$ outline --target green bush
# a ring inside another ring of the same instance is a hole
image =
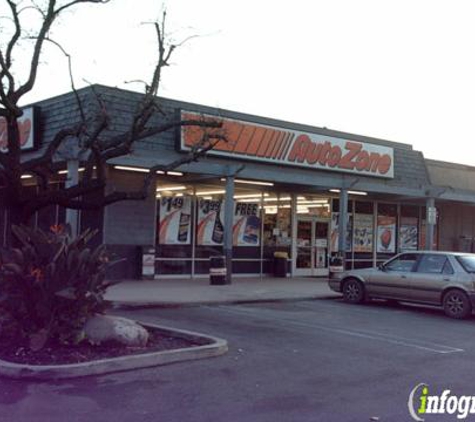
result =
[[[0,257],[0,341],[39,350],[47,344],[78,344],[84,337],[84,325],[89,316],[106,311],[107,304],[104,300],[104,293],[112,283],[104,281],[106,270],[111,264],[104,245],[92,250],[86,246],[96,232],[87,230],[76,238],[71,237],[69,228],[54,226],[49,233],[23,226],[15,226],[11,229],[22,246],[4,251]]]

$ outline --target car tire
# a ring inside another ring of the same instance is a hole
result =
[[[472,311],[472,306],[468,297],[462,290],[453,289],[444,294],[443,301],[443,308],[446,315],[452,318],[459,319],[464,319],[471,315]]]
[[[346,302],[355,304],[362,303],[365,298],[365,293],[363,284],[359,281],[353,278],[343,281],[342,289],[343,297]]]

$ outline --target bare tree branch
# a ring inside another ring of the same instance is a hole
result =
[[[63,54],[66,58],[68,62],[68,68],[70,80],[71,88],[75,96],[81,116],[82,121],[85,122],[86,120],[84,109],[80,98],[76,89],[74,79],[72,65],[72,57],[59,43],[52,39],[46,36],[45,41],[49,42],[58,47]]]
[[[4,190],[7,206],[25,217],[41,209],[54,204],[73,209],[97,209],[122,200],[140,200],[150,196],[155,185],[158,171],[168,171],[199,159],[218,143],[226,139],[221,130],[222,124],[219,120],[206,118],[181,120],[177,118],[168,120],[164,111],[160,108],[157,96],[161,81],[163,68],[167,67],[176,48],[193,37],[186,38],[181,44],[169,44],[166,31],[166,12],[163,13],[161,21],[153,24],[157,43],[157,59],[149,83],[145,84],[144,94],[131,114],[131,118],[126,129],[116,134],[107,132],[115,116],[109,116],[106,104],[94,87],[90,87],[97,103],[97,107],[85,107],[75,86],[71,56],[60,44],[49,36],[51,28],[60,15],[68,9],[81,4],[106,4],[111,0],[68,0],[61,6],[58,0],[46,0],[46,7],[41,7],[33,0],[27,8],[32,7],[40,13],[42,18],[34,37],[27,38],[32,42],[32,53],[26,66],[26,80],[21,84],[11,69],[13,65],[15,49],[25,29],[21,25],[18,3],[12,0],[5,0],[9,6],[13,24],[12,34],[4,51],[0,50],[0,116],[4,117],[7,131],[8,151],[0,153],[0,177],[4,182]],[[35,87],[40,58],[46,41],[59,48],[68,61],[68,71],[79,114],[79,122],[58,131],[37,157],[25,160],[21,152],[18,119],[22,113],[18,105],[21,98]],[[202,135],[199,141],[193,145],[188,153],[180,155],[174,162],[153,166],[144,178],[140,188],[132,192],[104,192],[107,185],[107,164],[109,160],[131,153],[136,142],[179,128],[189,126],[202,128]],[[61,157],[67,147],[65,143],[73,137],[80,147],[74,152],[86,169],[77,184],[61,190],[55,189],[53,183],[60,181],[57,171],[64,161]],[[20,176],[25,173],[34,175],[39,188],[34,194],[24,186]],[[98,193],[100,197],[90,200],[89,195]],[[162,120],[158,123],[152,118],[159,114]]]
[[[65,10],[77,4],[82,3],[94,3],[105,4],[109,2],[111,0],[74,0],[58,8],[55,12],[57,14],[59,14]]]

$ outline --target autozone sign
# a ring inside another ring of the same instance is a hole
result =
[[[36,115],[37,110],[33,107],[30,107],[23,110],[23,115],[18,120],[18,124],[20,147],[22,151],[35,148],[35,137]],[[8,144],[7,123],[6,118],[0,117],[0,152],[4,152],[8,151]]]
[[[388,147],[312,133],[272,127],[230,119],[219,119],[224,123],[220,131],[226,136],[227,141],[219,141],[216,145],[208,154],[272,163],[281,165],[302,167],[343,172],[377,177],[394,178],[394,154],[393,149]],[[201,139],[204,133],[204,129],[196,126],[182,126],[180,150],[188,150]],[[180,117],[184,120],[218,119],[217,117],[205,116],[196,113],[182,112]]]

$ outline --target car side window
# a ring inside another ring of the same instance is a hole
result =
[[[446,256],[444,255],[427,254],[422,256],[417,269],[417,273],[421,273],[440,274],[444,272],[444,269],[447,262],[449,266],[450,265]]]
[[[454,270],[449,260],[447,259],[444,266],[442,273],[445,274],[454,274]]]
[[[407,272],[411,272],[414,266],[417,261],[417,254],[403,254],[384,265],[384,269],[387,271]]]

